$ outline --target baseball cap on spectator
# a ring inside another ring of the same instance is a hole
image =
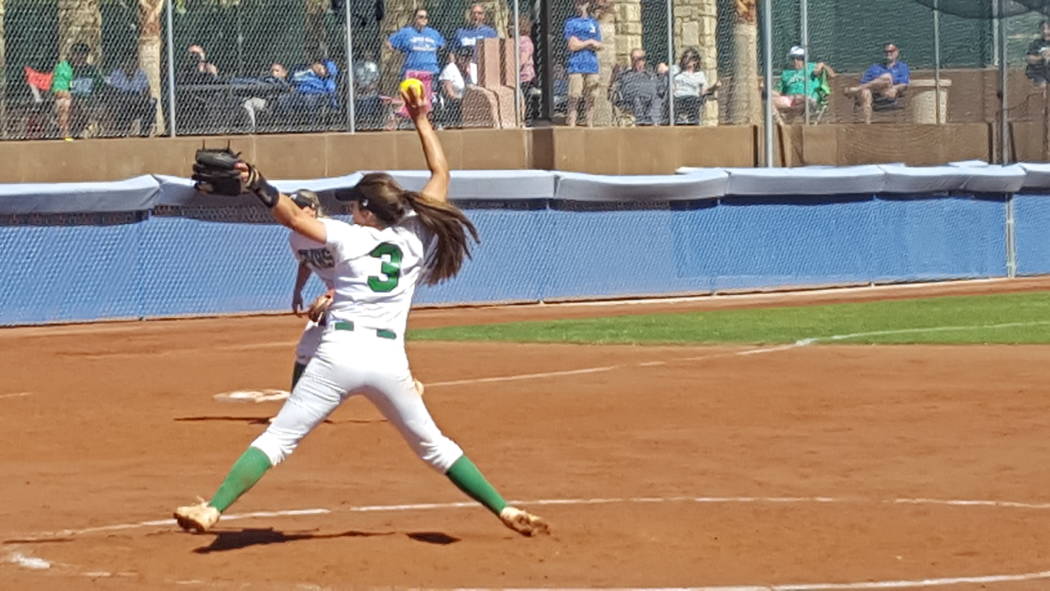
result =
[[[805,50],[800,46],[792,46],[788,53],[788,57],[795,58],[793,57],[804,58],[805,56]]]

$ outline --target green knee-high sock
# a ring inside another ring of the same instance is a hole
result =
[[[223,512],[261,479],[264,474],[272,467],[269,458],[260,450],[250,446],[235,463],[209,503],[213,507]]]
[[[293,390],[301,377],[306,368],[307,365],[296,362],[293,368],[292,381],[291,385]]]
[[[464,454],[446,471],[446,476],[462,491],[497,515],[507,506],[506,502],[485,478],[469,458]]]

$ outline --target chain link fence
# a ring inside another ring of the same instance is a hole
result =
[[[866,141],[865,153],[877,161],[891,161],[900,143],[930,141],[944,137],[934,126],[944,124],[990,124],[997,161],[1044,160],[1050,155],[1046,94],[1037,71],[1048,63],[1038,50],[1050,46],[1050,30],[1044,43],[1040,26],[1050,9],[1050,3],[1039,0],[902,0],[880,3],[844,2],[829,0],[801,0],[773,4],[772,64],[778,82],[773,96],[775,121],[788,124],[841,123],[853,124],[878,123],[909,124],[908,128],[894,128],[881,145],[872,145],[872,134],[860,127],[844,128],[837,141],[841,150]]]
[[[1040,0],[775,0],[768,15],[761,13],[765,0],[295,0],[0,0],[0,131],[5,139],[21,139],[394,130],[411,126],[399,104],[397,84],[407,76],[421,78],[430,90],[435,125],[445,128],[501,128],[555,125],[629,126],[763,124],[767,104],[775,122],[786,126],[868,122],[916,124],[902,141],[935,132],[922,125],[995,123],[1008,157],[1050,154],[1046,84],[1050,29],[1044,37],[1040,24],[1050,8]],[[770,80],[765,84],[765,16],[769,23]],[[898,63],[908,64],[908,88],[893,77],[902,75]]]

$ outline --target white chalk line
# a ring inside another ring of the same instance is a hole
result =
[[[51,568],[52,564],[48,561],[40,558],[29,556],[20,552],[15,551],[8,554],[6,561],[31,570],[43,570]]]
[[[937,281],[918,283],[866,284],[837,287],[811,288],[800,288],[775,291],[721,292],[717,291],[692,295],[645,297],[626,299],[616,299],[592,301],[571,301],[539,302],[539,306],[580,307],[605,307],[621,305],[654,305],[730,299],[737,300],[750,300],[779,299],[784,300],[803,299],[813,296],[864,293],[877,293],[926,289],[942,286],[955,286],[1008,284],[1014,280],[1007,278],[981,278],[972,279]],[[521,308],[521,304],[516,306],[494,306],[494,308]],[[927,296],[930,297],[950,297],[953,293]]]
[[[808,345],[810,343],[793,343],[787,345],[749,349],[737,351],[678,357],[662,360],[601,366],[594,367],[515,375],[432,382],[425,383],[426,388],[500,382],[518,381],[600,373],[623,369],[666,366],[674,363],[686,361],[698,361],[776,352]]]
[[[845,334],[803,338],[792,343],[773,345],[728,352],[678,357],[661,360],[609,365],[545,372],[430,382],[425,384],[427,388],[434,388],[543,379],[603,373],[622,369],[659,367],[682,362],[711,360],[739,356],[752,356],[786,351],[809,346],[824,342],[837,342],[865,337],[932,332],[945,332],[980,329],[1001,329],[1050,324],[1050,321],[1029,321],[993,324],[948,326],[871,331]],[[288,395],[263,396],[257,393],[250,393],[242,398],[249,398],[256,402],[284,400]],[[228,349],[269,347],[278,345],[290,347],[296,343],[268,343],[222,347]],[[226,392],[215,397],[225,400],[237,400]]]
[[[242,351],[261,350],[279,348],[284,349],[294,347],[299,343],[298,339],[294,340],[282,341],[271,341],[267,342],[217,346],[213,349],[220,351]]]
[[[945,332],[980,329],[999,329],[1050,324],[1050,320],[978,325],[967,325],[901,329],[861,332],[837,335],[804,338],[791,343],[753,348],[737,351],[671,358],[671,359],[547,372],[435,382],[425,384],[428,388],[437,387],[541,379],[598,373],[630,368],[657,367],[685,361],[699,361],[738,356],[751,356],[786,351],[825,342],[834,342],[874,336],[883,336],[929,332]]]
[[[29,396],[33,394],[32,392],[19,392],[15,393],[0,394],[0,399],[14,398],[25,397]]]
[[[1014,501],[957,499],[913,498],[897,498],[885,500],[874,500],[861,497],[801,496],[742,496],[724,497],[702,496],[672,496],[668,497],[622,497],[555,499],[515,500],[509,502],[526,506],[622,504],[696,503],[703,504],[872,504],[922,505],[955,507],[981,507],[1034,510],[1050,510],[1050,503],[1034,503]],[[222,522],[264,517],[278,517],[340,513],[420,511],[470,508],[477,507],[477,503],[472,501],[457,502],[351,506],[335,509],[317,508],[265,511],[223,515]],[[174,518],[139,522],[42,532],[18,539],[25,541],[43,541],[48,539],[95,533],[174,525]]]
[[[1,562],[7,562],[26,569],[37,571],[49,570],[55,568],[56,570],[61,569],[67,571],[71,569],[77,570],[74,565],[52,561],[30,555],[18,550],[11,550]],[[113,572],[105,571],[89,570],[84,572],[74,573],[80,576],[91,578],[130,577],[136,576],[135,572]]]
[[[849,504],[868,503],[899,505],[929,505],[953,507],[970,507],[1015,508],[1033,510],[1050,510],[1050,503],[1030,503],[1026,502],[972,499],[899,498],[881,500],[872,500],[859,497],[839,497],[821,496],[799,497],[751,496],[727,497],[672,496],[668,497],[628,497],[573,499],[544,499],[510,502],[526,506],[561,505],[588,505],[622,503],[665,503],[688,502],[706,504],[752,503],[781,504]],[[962,576],[940,578],[834,583],[757,584],[728,586],[637,588],[643,591],[820,591],[911,588],[916,587],[932,587],[965,584],[992,584],[1050,579],[1050,570],[1027,573]],[[332,509],[322,508],[268,511],[263,511],[223,516],[223,522],[252,518],[363,512],[389,512],[476,508],[476,502],[450,502],[389,505],[371,505]],[[19,539],[26,542],[38,541],[84,534],[176,525],[173,518],[43,533]],[[52,564],[45,560],[15,552],[8,555],[8,561],[30,569],[41,570],[50,568]],[[518,588],[518,591],[550,591],[546,589]],[[485,588],[462,588],[478,591],[489,591]],[[599,591],[591,588],[581,588],[577,591]],[[600,591],[618,591],[610,588]]]
[[[1030,573],[969,576],[912,580],[875,581],[851,583],[809,583],[787,584],[686,587],[643,587],[621,588],[559,588],[560,591],[819,591],[914,588],[919,587],[933,587],[966,584],[987,584],[1032,581],[1050,579],[1050,570]],[[501,591],[550,591],[549,588],[497,588]],[[450,591],[496,591],[496,588],[457,588]]]
[[[240,390],[216,394],[212,397],[217,401],[222,402],[251,402],[258,403],[276,401],[281,401],[287,399],[290,395],[290,391],[275,389],[264,389],[260,390]]]
[[[815,337],[803,339],[796,341],[795,345],[803,346],[823,342],[834,342],[874,336],[889,336],[894,335],[960,331],[964,330],[1017,328],[1029,326],[1049,325],[1050,321],[1026,321],[994,324],[946,326],[872,331],[822,337]]]

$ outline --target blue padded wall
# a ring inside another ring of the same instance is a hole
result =
[[[1018,194],[1014,196],[1015,238],[1017,264],[1017,274],[1022,275],[1050,274],[1050,196],[1039,194]]]
[[[584,203],[541,199],[511,202],[463,202],[483,240],[459,276],[442,285],[418,289],[417,303],[478,303],[673,294],[717,290],[869,282],[916,281],[1005,275],[1005,197],[844,195],[826,196],[726,197],[719,199],[657,203]],[[287,246],[287,230],[271,222],[261,208],[174,209],[126,214],[58,216],[0,216],[0,249],[6,260],[0,267],[0,326],[116,318],[240,313],[289,310],[296,266]],[[1050,242],[1044,238],[1050,219],[1050,197],[1019,195],[1016,202],[1018,255],[1021,273],[1050,273]],[[314,279],[303,294],[310,298],[322,290]]]

